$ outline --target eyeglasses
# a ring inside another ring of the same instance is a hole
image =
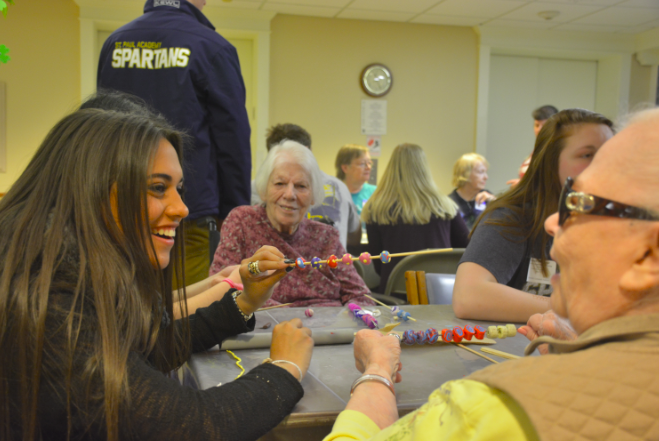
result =
[[[624,204],[607,199],[581,192],[577,192],[572,190],[573,178],[568,177],[562,190],[559,202],[559,226],[562,226],[573,212],[585,214],[621,218],[643,220],[659,221],[659,215],[644,209]]]

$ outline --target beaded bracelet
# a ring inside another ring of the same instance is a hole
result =
[[[250,320],[253,316],[252,312],[249,316],[244,313],[240,308],[237,302],[237,298],[241,293],[242,295],[242,291],[237,290],[232,293],[232,297],[237,308],[239,312],[243,317],[246,322]]]

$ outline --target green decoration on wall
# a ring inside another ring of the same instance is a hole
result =
[[[5,64],[11,59],[7,54],[10,50],[4,45],[0,45],[0,62]],[[0,0],[0,11],[2,11],[3,16],[6,17],[8,10],[8,4],[14,5],[13,0]]]
[[[14,0],[0,0],[0,9],[5,17],[7,16],[8,6],[8,4],[14,4],[13,1]]]
[[[0,45],[0,62],[6,64],[11,58],[6,54],[9,52],[9,48],[8,48],[4,45]]]

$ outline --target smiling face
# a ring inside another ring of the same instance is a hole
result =
[[[554,237],[551,257],[560,265],[560,273],[552,277],[553,292],[551,299],[552,309],[561,316],[569,318],[576,331],[580,333],[604,320],[629,313],[650,290],[657,290],[657,284],[659,255],[657,257],[659,222],[633,220],[583,214],[572,213],[561,227],[558,226],[558,213],[551,216],[545,221],[545,230]],[[573,190],[640,207],[656,210],[655,194],[659,189],[659,155],[656,151],[659,135],[654,119],[655,126],[638,124],[630,127],[613,138],[598,153],[592,164],[574,181]],[[653,139],[639,137],[645,127],[645,133],[656,133]]]
[[[479,161],[474,164],[470,173],[469,178],[466,184],[470,186],[475,190],[482,191],[485,187],[486,183],[488,179],[487,168],[482,162]]]
[[[154,156],[147,178],[147,205],[149,225],[152,241],[159,266],[162,270],[170,264],[170,253],[175,241],[176,230],[182,219],[188,215],[189,211],[183,202],[180,193],[183,181],[183,175],[181,166],[175,149],[167,140],[162,139]],[[150,258],[153,264],[157,264],[151,249],[149,249]]]
[[[565,140],[565,146],[561,152],[559,158],[559,177],[561,186],[569,176],[575,178],[591,163],[595,154],[604,143],[613,136],[613,131],[607,126],[602,124],[589,123],[577,125],[571,129],[573,133]]]
[[[296,162],[280,162],[272,172],[268,181],[266,192],[266,212],[269,220],[275,229],[280,232],[291,234],[296,231],[298,225],[304,218],[311,204],[313,197],[311,186],[311,178],[304,168]]]

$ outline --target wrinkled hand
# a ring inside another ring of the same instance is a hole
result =
[[[239,304],[242,310],[247,314],[255,311],[265,303],[270,297],[276,283],[287,274],[286,269],[292,267],[284,262],[284,256],[277,248],[270,246],[262,246],[252,257],[243,260],[239,269],[239,275],[244,286],[243,294],[238,297],[245,305]],[[251,274],[248,269],[248,263],[258,260],[261,273],[257,275]]]
[[[475,200],[476,205],[480,205],[480,204],[492,201],[496,199],[496,196],[486,191],[481,191],[476,195]]]
[[[400,359],[401,351],[399,339],[389,335],[385,336],[381,332],[374,330],[364,330],[357,332],[354,342],[354,349],[355,363],[358,370],[363,373],[367,373],[378,374],[390,378],[395,382],[399,382],[403,379],[399,371],[403,368]]]
[[[302,326],[302,322],[298,317],[294,319],[280,323],[274,327],[270,352],[270,358],[273,360],[284,360],[293,362],[298,365],[304,376],[308,370],[313,349],[314,342],[311,336],[311,329]],[[298,376],[297,369],[287,364],[278,364],[276,365],[289,371],[297,378]]]
[[[547,335],[560,340],[573,340],[577,338],[576,330],[573,329],[568,320],[562,318],[556,315],[552,309],[542,314],[535,314],[530,317],[526,325],[519,328],[518,332],[532,341],[541,336]],[[544,355],[548,353],[548,345],[542,345],[538,347],[538,351]]]

